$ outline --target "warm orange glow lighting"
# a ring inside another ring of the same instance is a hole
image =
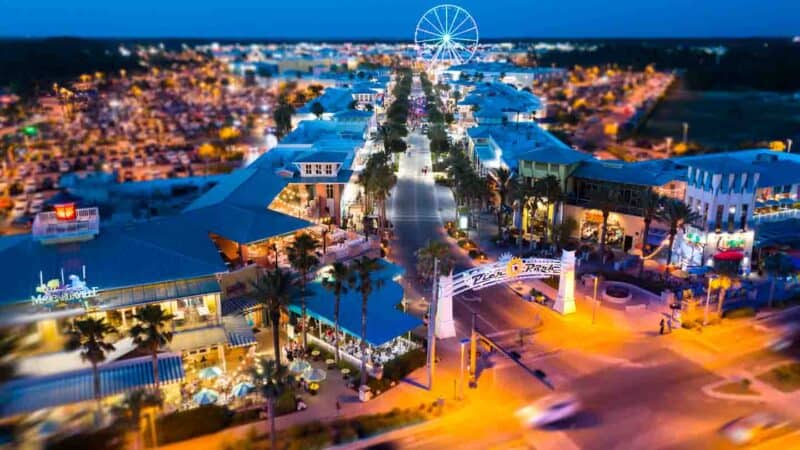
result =
[[[66,203],[64,204],[58,204],[54,206],[56,218],[60,221],[72,221],[76,219],[76,210],[75,203]]]

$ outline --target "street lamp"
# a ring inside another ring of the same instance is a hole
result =
[[[684,122],[682,123],[683,129],[683,144],[687,144],[688,134],[689,126],[688,122]]]
[[[710,298],[712,286],[713,281],[717,279],[716,275],[711,274],[709,276],[707,290],[707,294],[704,311],[704,315],[703,326],[706,326],[708,322],[708,318]]]

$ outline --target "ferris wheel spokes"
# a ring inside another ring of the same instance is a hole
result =
[[[419,20],[415,34],[415,41],[422,56],[433,64],[441,62],[461,64],[471,59],[476,50],[478,41],[478,31],[477,24],[467,11],[458,6],[450,4],[443,4],[430,9]]]

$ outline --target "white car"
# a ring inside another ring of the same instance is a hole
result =
[[[785,433],[789,430],[789,421],[784,418],[768,412],[758,412],[737,419],[727,424],[720,429],[720,434],[734,444],[741,446],[765,441]]]
[[[539,399],[533,403],[518,410],[515,415],[527,425],[534,426],[543,426],[557,422],[571,417],[577,414],[581,408],[581,402],[577,397],[571,394],[554,394]]]
[[[25,215],[27,211],[27,202],[25,203],[16,203],[11,213],[11,217],[13,218],[17,218],[21,217]]]

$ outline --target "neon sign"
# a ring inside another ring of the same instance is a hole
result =
[[[40,271],[40,283],[35,289],[36,294],[31,296],[31,302],[35,305],[50,306],[50,307],[62,304],[78,303],[81,302],[85,303],[98,295],[98,288],[87,286],[85,279],[85,266],[83,269],[83,279],[77,275],[71,274],[65,280],[63,268],[61,272],[61,279],[55,278],[50,280],[45,283]]]

